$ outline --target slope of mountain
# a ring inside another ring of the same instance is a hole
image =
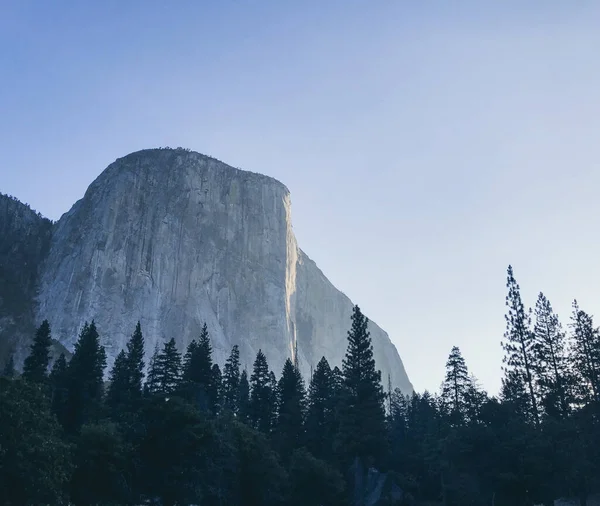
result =
[[[114,162],[92,183],[85,194],[54,226],[49,250],[39,268],[39,291],[34,309],[36,322],[46,317],[52,325],[54,335],[70,350],[84,321],[96,320],[111,364],[140,319],[149,353],[162,341],[174,337],[182,351],[199,333],[202,322],[207,321],[217,361],[223,363],[233,344],[239,344],[242,364],[250,369],[258,348],[263,350],[278,375],[285,359],[296,352],[305,377],[324,354],[332,364],[340,364],[346,348],[346,334],[350,324],[352,302],[332,285],[298,246],[292,230],[290,195],[286,187],[270,177],[236,169],[207,156],[181,149],[154,149],[133,153]],[[386,382],[388,373],[393,384],[406,392],[413,391],[399,355],[387,334],[374,323],[370,324],[376,359]]]
[[[0,365],[13,353],[17,363],[23,361],[26,345],[30,341],[35,330],[34,317],[34,299],[36,291],[39,264],[48,252],[50,243],[52,223],[13,197],[0,194]]]

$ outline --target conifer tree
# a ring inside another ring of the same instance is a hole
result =
[[[374,458],[379,462],[382,458],[386,447],[385,434],[385,416],[384,401],[385,397],[381,381],[381,373],[376,369],[370,335],[368,331],[368,319],[363,315],[358,306],[354,306],[351,320],[352,325],[348,335],[348,348],[342,364],[343,368],[343,389],[340,408],[340,424],[337,437],[336,444],[340,457],[347,462],[355,457],[366,458]]]
[[[23,371],[23,378],[29,381],[41,383],[46,381],[48,372],[48,368],[50,357],[50,349],[52,342],[50,324],[45,319],[37,330],[32,344],[31,344],[29,356],[25,359]]]
[[[563,331],[557,315],[553,311],[551,303],[541,292],[536,303],[534,332],[535,340],[533,347],[534,359],[533,367],[540,391],[542,406],[548,415],[560,418],[569,415],[571,400],[569,395],[571,383],[566,345],[566,336]]]
[[[594,327],[592,316],[579,308],[576,299],[573,303],[573,313],[571,318],[572,338],[572,359],[579,386],[579,397],[582,402],[600,402],[600,332]]]
[[[16,373],[14,361],[14,355],[10,354],[5,364],[3,369],[2,374],[3,377],[11,379],[11,378],[15,377]]]
[[[129,400],[130,372],[128,368],[128,362],[126,353],[122,350],[116,358],[112,369],[109,376],[109,384],[107,392],[107,404],[115,411],[122,408],[123,404]]]
[[[216,392],[217,386],[213,386],[213,371],[212,348],[206,322],[203,327],[198,341],[193,340],[189,345],[185,354],[183,374],[183,384],[184,396],[193,401],[203,409],[213,409],[215,400],[214,396]]]
[[[539,425],[539,415],[537,397],[534,379],[534,354],[533,349],[535,342],[535,337],[530,328],[530,318],[522,303],[519,286],[514,278],[512,266],[509,265],[507,272],[507,282],[508,294],[506,298],[507,313],[505,317],[507,327],[502,344],[505,354],[503,361],[506,365],[507,375],[511,371],[520,376],[527,390],[528,396],[529,411],[535,424]],[[507,379],[511,385],[517,379],[512,377]]]
[[[75,345],[73,356],[68,366],[68,395],[66,425],[67,431],[78,431],[82,424],[90,420],[98,409],[103,396],[103,375],[106,364],[106,355],[104,347],[100,345],[99,335],[94,320],[88,326],[86,322]]]
[[[468,423],[475,424],[481,420],[481,412],[483,407],[489,400],[487,392],[481,388],[476,377],[470,374],[469,383],[465,392],[464,398],[465,404],[465,416]]]
[[[285,363],[278,383],[277,392],[277,420],[274,428],[276,444],[282,456],[289,456],[293,450],[300,447],[304,440],[304,422],[306,393],[303,379],[300,372],[288,357]]]
[[[500,398],[502,402],[510,405],[512,411],[519,419],[527,420],[531,420],[531,410],[530,397],[527,391],[523,376],[513,369],[506,371],[501,385]]]
[[[195,359],[195,354],[198,347],[197,341],[194,338],[188,345],[185,353],[183,357],[182,368],[182,377],[184,380],[192,375],[192,371],[193,363]]]
[[[410,399],[397,388],[392,391],[390,398],[390,408],[388,416],[388,424],[390,452],[392,463],[396,469],[402,469],[405,464],[407,447],[408,431],[408,412]]]
[[[160,351],[157,343],[154,351],[149,363],[148,373],[144,387],[145,394],[154,394],[159,392],[160,388],[160,380],[159,359]]]
[[[133,334],[127,344],[127,357],[128,383],[127,396],[129,402],[140,398],[142,394],[144,375],[144,351],[145,345],[140,322],[138,321]]]
[[[250,388],[247,371],[243,370],[240,375],[239,387],[237,401],[237,415],[240,421],[244,423],[250,423]]]
[[[333,373],[326,358],[322,357],[317,366],[312,377],[309,387],[306,421],[306,436],[308,448],[314,456],[326,460],[330,460],[332,456],[332,443],[335,433],[335,417],[336,413],[335,406],[335,389]]]
[[[254,428],[266,434],[270,432],[272,425],[274,408],[273,399],[272,379],[266,358],[262,351],[259,348],[253,367],[253,371],[250,380],[251,389],[249,410],[251,423]]]
[[[158,356],[155,366],[157,370],[158,389],[158,393],[166,395],[171,395],[178,389],[180,380],[181,368],[181,356],[177,349],[175,339],[172,338],[164,344],[162,352]]]
[[[211,374],[211,378],[208,391],[211,409],[214,414],[218,414],[220,412],[222,404],[222,395],[223,391],[222,374],[218,364],[212,364]]]
[[[232,347],[231,353],[225,364],[223,374],[223,404],[224,408],[234,414],[237,414],[237,402],[239,393],[240,379],[240,371],[239,348],[237,344]]]
[[[470,380],[467,367],[464,359],[458,347],[453,346],[446,364],[446,375],[442,387],[442,399],[445,405],[449,406],[452,420],[455,424],[461,423],[465,419],[466,403],[466,397],[469,390]]]
[[[198,342],[198,348],[197,352],[198,356],[198,360],[196,366],[192,372],[192,380],[200,384],[206,385],[210,385],[212,378],[212,368],[213,364],[212,357],[212,348],[206,322],[204,323]]]
[[[67,411],[66,407],[68,399],[68,391],[69,383],[67,362],[64,353],[62,353],[54,363],[49,376],[49,380],[51,388],[51,407],[53,412],[62,426],[65,426],[66,422]]]
[[[276,377],[274,372],[270,369],[269,376],[270,404],[271,406],[270,415],[271,415],[270,422],[271,429],[274,427],[277,421],[278,413],[278,387],[279,389],[278,381]]]
[[[332,380],[334,396],[338,401],[340,399],[344,388],[344,376],[342,372],[338,366],[334,366],[332,370]]]

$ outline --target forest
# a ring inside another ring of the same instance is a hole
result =
[[[502,389],[496,397],[485,392],[470,373],[458,347],[451,347],[441,390],[408,395],[388,387],[374,360],[367,319],[356,305],[349,320],[347,352],[341,365],[332,365],[323,357],[306,380],[291,356],[277,377],[260,350],[250,371],[241,369],[237,345],[223,365],[215,364],[207,327],[181,354],[172,338],[147,358],[141,324],[133,325],[131,337],[106,375],[106,352],[94,321],[83,326],[70,359],[51,356],[52,335],[48,320],[38,328],[20,373],[9,359],[0,378],[0,504],[15,506],[50,504],[99,505],[331,506],[358,505],[520,506],[549,505],[558,497],[577,497],[583,506],[591,494],[600,490],[600,329],[575,300],[569,321],[564,328],[546,296],[540,292],[533,310],[527,310],[510,265],[507,272],[506,329],[502,342],[504,354]]]

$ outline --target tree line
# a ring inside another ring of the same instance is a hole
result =
[[[288,358],[278,378],[270,368],[265,354],[259,349],[251,371],[241,370],[238,346],[234,346],[222,367],[213,361],[211,341],[206,324],[182,355],[173,338],[156,349],[146,364],[143,332],[139,321],[124,349],[118,354],[105,382],[106,357],[95,322],[84,324],[69,362],[63,354],[50,365],[51,327],[46,320],[38,328],[20,377],[9,360],[0,383],[0,503],[10,505],[48,504],[103,505],[154,503],[168,505],[329,505],[370,504],[359,489],[374,475],[384,477],[376,504],[461,506],[553,504],[553,498],[576,495],[584,505],[589,494],[600,487],[600,432],[599,427],[600,361],[600,330],[575,301],[567,333],[546,297],[540,293],[534,311],[526,311],[511,266],[507,271],[506,330],[502,344],[505,353],[501,393],[490,397],[470,373],[458,347],[452,347],[440,392],[405,395],[399,390],[385,390],[374,360],[367,319],[356,305],[351,316],[347,351],[341,366],[332,367],[323,356],[306,384],[296,363]],[[356,462],[375,473],[357,481]]]

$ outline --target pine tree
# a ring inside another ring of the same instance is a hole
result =
[[[110,381],[107,393],[107,404],[115,411],[119,410],[129,399],[130,374],[126,352],[122,350],[116,358],[112,369],[110,373],[109,380]]]
[[[520,418],[528,421],[531,417],[531,412],[530,397],[527,391],[523,376],[513,369],[507,371],[502,381],[500,396],[501,401],[511,406],[511,411]]]
[[[579,395],[582,402],[600,402],[600,333],[597,328],[594,328],[592,316],[580,309],[576,300],[573,303],[573,313],[571,318],[572,338],[572,359],[579,386]]]
[[[129,402],[141,398],[144,378],[144,351],[145,345],[140,323],[138,320],[136,327],[132,336],[127,343],[127,358],[128,380],[128,385],[127,394]]]
[[[392,463],[396,469],[402,469],[405,464],[407,447],[408,431],[408,412],[410,400],[408,396],[405,396],[401,390],[397,388],[392,391],[390,398],[390,408],[388,416],[388,425],[390,452]]]
[[[66,423],[67,412],[68,390],[69,386],[68,367],[65,355],[62,353],[54,363],[49,376],[49,380],[51,388],[51,406],[53,412],[63,427]]]
[[[31,344],[29,356],[25,359],[23,371],[23,378],[29,381],[41,383],[47,381],[48,368],[50,357],[50,348],[52,344],[51,331],[48,320],[44,320],[36,332],[33,343]]]
[[[7,360],[3,369],[2,375],[3,377],[11,379],[11,378],[15,377],[16,373],[14,359],[14,355],[12,354],[11,353]]]
[[[534,360],[533,367],[541,395],[542,405],[547,414],[554,417],[563,418],[569,414],[571,401],[569,392],[571,383],[566,345],[566,336],[563,331],[557,315],[553,311],[551,304],[541,292],[536,303],[534,332],[535,340],[533,347]]]
[[[196,366],[192,372],[192,380],[200,384],[209,386],[212,378],[212,368],[213,364],[212,357],[212,348],[206,322],[203,326],[198,343],[198,348],[197,352],[198,356],[198,360]]]
[[[212,367],[211,372],[211,379],[208,392],[211,406],[211,410],[214,414],[218,414],[221,409],[222,403],[223,385],[222,374],[218,364],[214,363]]]
[[[480,386],[478,381],[472,374],[469,378],[469,383],[464,395],[465,407],[465,415],[468,423],[475,424],[481,420],[481,413],[483,406],[489,401],[488,394]]]
[[[73,356],[68,366],[68,395],[66,425],[67,431],[78,431],[82,424],[90,420],[98,409],[103,395],[103,375],[106,364],[106,355],[104,347],[100,345],[100,341],[95,322],[88,325],[86,321],[75,346]]]
[[[240,421],[244,423],[250,423],[250,388],[247,371],[243,370],[240,375],[239,387],[237,401],[237,415]]]
[[[333,373],[327,360],[323,356],[315,368],[309,387],[306,421],[306,436],[308,449],[316,457],[327,460],[332,459],[332,443],[335,433],[335,425],[336,413],[335,404],[336,400]]]
[[[181,356],[177,349],[175,339],[172,338],[164,344],[162,352],[157,357],[156,365],[158,380],[158,393],[165,395],[171,395],[178,389],[180,380]]]
[[[539,424],[539,418],[538,405],[533,373],[535,336],[530,329],[530,318],[523,305],[520,293],[520,288],[515,279],[513,273],[512,266],[509,266],[507,272],[507,282],[508,294],[506,298],[506,304],[508,311],[505,317],[507,327],[502,345],[505,352],[503,361],[506,365],[507,375],[510,370],[522,377],[528,393],[529,412],[535,424]],[[514,382],[515,378],[511,378],[509,382]]]
[[[250,380],[251,389],[249,410],[251,423],[254,428],[261,431],[266,434],[270,432],[272,425],[274,407],[273,404],[273,397],[272,380],[266,358],[262,351],[259,348],[253,367],[253,371]]]
[[[160,351],[157,343],[149,364],[148,374],[146,380],[144,387],[144,391],[146,395],[151,394],[155,394],[159,392],[160,388],[160,380],[159,359]]]
[[[470,384],[470,380],[467,367],[464,359],[458,347],[453,346],[446,364],[446,375],[442,387],[442,399],[445,405],[449,406],[452,420],[454,424],[458,424],[465,420],[466,402],[466,397]]]
[[[343,389],[340,408],[340,424],[336,444],[340,457],[347,462],[356,457],[364,459],[372,457],[378,460],[382,459],[386,445],[384,400],[385,396],[381,382],[381,372],[376,370],[370,335],[368,331],[368,319],[363,315],[358,306],[354,306],[351,329],[348,333],[348,348],[342,364],[343,368]]]
[[[278,414],[277,410],[278,406],[277,402],[278,400],[278,387],[279,387],[277,379],[273,371],[271,369],[269,372],[269,388],[270,394],[271,416],[270,426],[274,428],[277,418]]]
[[[332,380],[334,396],[338,401],[340,399],[344,388],[344,376],[342,372],[338,366],[334,366],[332,370]]]
[[[304,424],[306,393],[303,379],[300,372],[289,358],[285,361],[277,389],[277,418],[274,430],[276,444],[282,456],[289,457],[294,449],[299,448],[304,440]]]
[[[223,374],[223,404],[224,408],[234,414],[238,412],[238,407],[237,403],[238,399],[240,382],[240,371],[239,348],[237,344],[232,347],[231,353],[225,364]]]
[[[183,377],[182,376],[184,396],[195,403],[202,409],[214,409],[214,395],[216,391],[216,386],[213,387],[213,372],[212,349],[206,323],[203,326],[198,342],[194,340],[188,345],[184,360]]]
[[[184,382],[191,378],[194,365],[194,361],[196,360],[196,353],[198,346],[197,340],[193,339],[188,345],[185,353],[183,357],[182,372],[182,378]]]

